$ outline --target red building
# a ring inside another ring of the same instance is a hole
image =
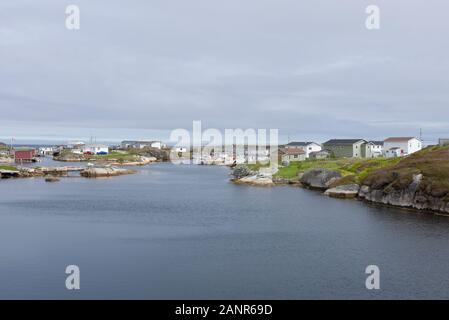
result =
[[[35,149],[29,148],[22,148],[18,149],[14,149],[13,152],[14,158],[16,162],[31,162],[35,161],[36,151]]]

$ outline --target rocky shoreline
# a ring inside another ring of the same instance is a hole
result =
[[[69,175],[69,173],[78,172],[81,177],[91,178],[102,177],[109,177],[135,173],[138,171],[110,166],[106,166],[104,167],[41,167],[27,168],[23,167],[16,170],[0,170],[0,179],[15,178],[22,178],[43,177],[48,182],[54,182],[59,181],[59,177],[65,177]]]
[[[65,162],[94,162],[100,164],[118,166],[141,166],[149,164],[158,161],[157,157],[147,156],[134,156],[132,160],[123,160],[111,158],[112,159],[102,159],[88,158],[83,155],[70,154],[70,155],[58,156],[53,158],[54,161]]]
[[[262,176],[255,172],[248,169],[243,166],[239,166],[230,174],[234,177],[230,180],[238,184],[245,184],[255,186],[266,186],[293,185],[307,189],[320,191],[325,195],[331,197],[345,199],[357,199],[366,202],[396,207],[413,209],[420,212],[432,212],[440,214],[449,214],[449,198],[447,192],[442,192],[438,193],[433,190],[433,194],[424,184],[425,176],[421,173],[412,174],[411,178],[402,176],[398,173],[392,172],[388,179],[378,174],[373,174],[359,184],[355,183],[351,183],[347,184],[339,172],[321,168],[315,168],[299,174],[297,180],[282,179],[273,177]]]

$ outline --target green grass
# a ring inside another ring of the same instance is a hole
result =
[[[263,162],[265,163],[258,162],[254,164],[248,164],[246,165],[249,169],[253,171],[257,171],[261,168],[264,168],[269,167],[269,162]]]
[[[115,151],[105,155],[94,155],[88,156],[89,161],[90,160],[103,161],[101,160],[108,161],[116,161],[119,163],[137,161],[138,157],[138,155],[127,153],[129,152],[119,151]]]
[[[0,170],[5,170],[18,171],[17,167],[8,165],[0,165]]]
[[[121,152],[113,151],[115,152],[111,152],[106,155],[93,155],[89,157],[99,160],[103,159],[106,160],[110,160],[114,159],[119,160],[135,160],[136,156],[132,154],[130,154],[126,152]]]
[[[275,176],[288,179],[293,179],[297,177],[298,173],[317,168],[323,168],[339,172],[344,177],[351,177],[344,180],[352,180],[355,182],[359,182],[366,178],[372,171],[396,164],[402,159],[396,158],[379,158],[369,159],[347,158],[340,158],[338,159],[312,160],[310,159],[299,162],[291,162],[289,166],[281,167]]]

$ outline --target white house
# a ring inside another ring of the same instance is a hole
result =
[[[401,149],[397,147],[395,147],[390,149],[389,149],[385,151],[385,157],[388,158],[393,158],[400,157],[402,156],[401,151]]]
[[[109,152],[109,147],[105,145],[97,144],[90,144],[83,147],[82,148],[82,153],[85,153],[97,155],[108,154]]]
[[[373,157],[379,157],[383,155],[383,150],[384,142],[382,141],[369,141],[369,142],[371,145],[371,152]]]
[[[414,153],[422,149],[422,143],[419,139],[412,137],[391,137],[384,140],[384,145],[383,147],[384,153],[387,157],[396,156],[406,156]]]
[[[305,157],[308,158],[310,157],[310,153],[315,152],[321,151],[323,147],[319,144],[314,142],[291,142],[284,146],[285,149],[290,150],[295,149],[299,150],[303,150],[305,153]]]
[[[122,141],[121,143],[121,147],[125,149],[128,148],[134,148],[141,149],[149,147],[154,148],[160,149],[166,146],[160,141]]]
[[[48,155],[49,155],[53,154],[54,150],[54,148],[52,147],[40,147],[38,153],[39,151],[39,154],[43,156]]]
[[[68,142],[66,146],[69,149],[78,149],[86,145],[85,144],[83,141],[70,141],[72,142]]]

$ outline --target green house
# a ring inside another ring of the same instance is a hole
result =
[[[348,157],[363,158],[368,157],[367,155],[368,151],[366,147],[367,141],[363,139],[331,139],[323,144],[323,148],[329,151],[336,157]]]

